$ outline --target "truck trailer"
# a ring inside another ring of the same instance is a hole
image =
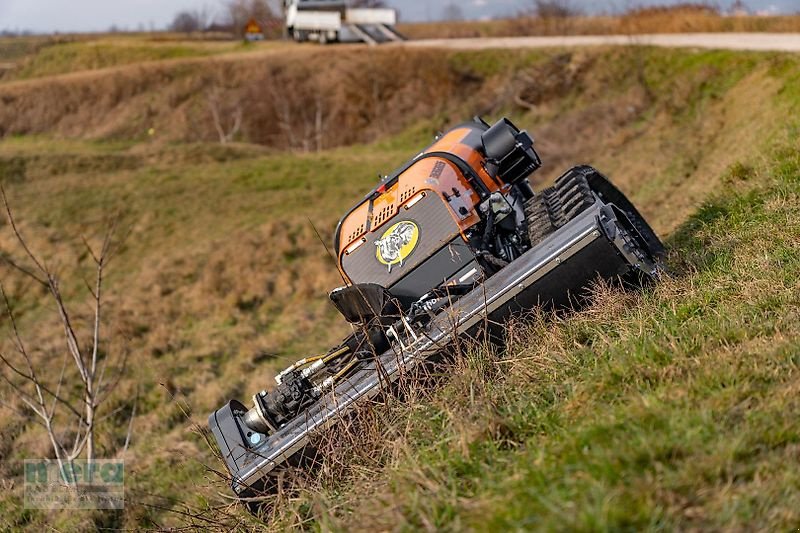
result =
[[[350,7],[347,1],[341,0],[285,0],[284,5],[287,36],[298,42],[314,41],[323,44],[337,42],[362,42],[372,45],[405,40],[394,28],[397,21],[397,12],[390,8]]]

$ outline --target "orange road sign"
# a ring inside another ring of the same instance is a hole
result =
[[[263,33],[262,28],[254,18],[251,18],[248,22],[245,27],[245,34],[259,34]]]

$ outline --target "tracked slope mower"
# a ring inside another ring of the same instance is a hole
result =
[[[247,405],[233,399],[210,416],[209,423],[232,477],[232,489],[242,498],[262,492],[275,474],[299,456],[313,434],[342,418],[359,402],[388,391],[399,376],[442,353],[457,336],[476,335],[488,324],[501,324],[511,315],[540,306],[570,306],[595,278],[620,279],[638,283],[658,276],[664,249],[656,234],[624,195],[602,174],[588,165],[571,168],[550,187],[535,193],[528,178],[542,165],[531,136],[504,118],[492,126],[478,118],[438,137],[435,142],[394,173],[387,176],[340,220],[333,239],[338,265],[346,285],[330,292],[332,302],[353,327],[354,333],[326,353],[301,359],[277,375],[274,388],[256,393]]]

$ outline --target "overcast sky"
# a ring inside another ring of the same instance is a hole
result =
[[[0,29],[29,30],[40,32],[64,32],[105,31],[113,25],[123,29],[162,29],[169,23],[176,12],[182,9],[193,9],[206,5],[213,8],[221,4],[221,0],[0,0]],[[455,3],[461,7],[466,17],[477,18],[512,15],[533,2],[525,0],[389,0],[390,5],[399,9],[404,20],[428,20],[440,18],[446,4]],[[778,12],[800,12],[800,0],[746,0],[746,4],[755,10]],[[631,1],[623,0],[603,0],[596,2],[585,0],[573,0],[573,4],[581,6],[588,10],[608,10],[618,6],[633,4],[675,3],[670,1],[646,0]],[[730,1],[722,0],[717,2],[726,8]]]

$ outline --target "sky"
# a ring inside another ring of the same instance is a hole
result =
[[[222,4],[220,0],[0,0],[0,29],[19,30],[30,30],[43,33],[105,31],[114,26],[123,29],[162,29],[169,24],[175,13],[183,9],[195,9],[205,5],[213,9]],[[402,19],[408,21],[440,19],[446,5],[453,3],[459,5],[467,18],[486,18],[496,16],[510,16],[532,4],[530,0],[390,0],[390,4],[400,11]],[[607,0],[599,2],[584,0],[572,0],[573,4],[589,11],[606,11],[618,6],[673,3],[668,0]],[[746,4],[753,10],[780,12],[800,12],[800,0],[746,0]],[[731,3],[725,0],[716,2],[724,7]]]

